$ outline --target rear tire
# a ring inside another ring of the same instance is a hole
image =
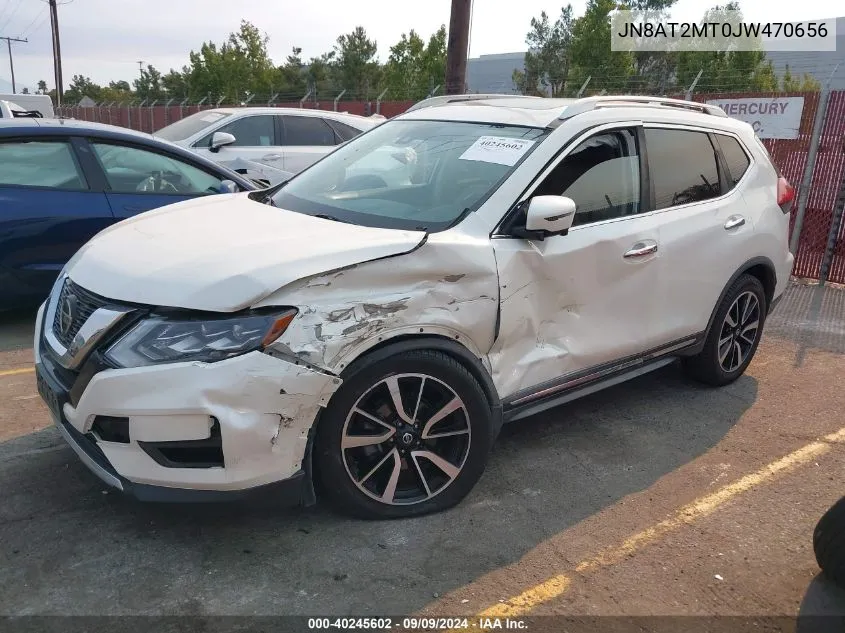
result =
[[[685,370],[692,379],[711,386],[722,386],[732,383],[744,373],[754,356],[761,338],[767,312],[767,303],[765,291],[761,282],[755,276],[743,274],[732,284],[719,306],[702,350],[698,355],[681,359]]]
[[[845,497],[843,497],[826,512],[817,523],[813,536],[813,546],[816,559],[819,566],[827,577],[838,584],[845,586]]]
[[[337,509],[360,518],[371,519],[404,518],[442,511],[459,503],[475,485],[484,471],[495,435],[493,415],[485,393],[473,375],[451,356],[434,350],[415,350],[399,353],[381,360],[364,359],[343,382],[322,415],[317,429],[314,456],[320,487]]]

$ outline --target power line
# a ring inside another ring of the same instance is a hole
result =
[[[43,19],[35,29],[32,28],[40,18],[44,17],[45,19],[48,8],[47,6],[44,6],[34,17],[27,27],[20,32],[19,37],[23,37],[30,34],[35,32],[39,28],[41,23],[43,23]]]
[[[11,11],[5,21],[0,27],[0,31],[6,28],[6,27],[11,21],[17,11],[20,7],[22,0],[18,0],[16,5]]]
[[[11,45],[12,42],[18,42],[25,43],[28,41],[24,39],[8,37],[0,37],[0,40],[6,40],[8,49],[10,66],[11,73],[12,91],[14,93],[16,93],[15,77],[14,70],[13,57]]]

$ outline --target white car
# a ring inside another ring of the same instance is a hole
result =
[[[192,150],[228,167],[237,159],[243,159],[256,163],[262,163],[282,172],[298,173],[318,160],[341,144],[382,123],[386,119],[377,116],[365,117],[338,112],[308,109],[261,107],[225,108],[205,110],[175,122],[158,131],[154,135]]]
[[[479,480],[502,423],[515,421],[681,359],[690,376],[711,385],[727,385],[741,376],[756,352],[766,317],[787,287],[793,260],[786,243],[793,189],[778,173],[750,126],[713,107],[689,102],[629,97],[562,100],[511,97],[438,101],[400,116],[351,141],[274,191],[226,195],[175,204],[122,222],[100,233],[70,261],[37,318],[35,352],[39,388],[61,431],[85,463],[107,484],[143,499],[221,498],[271,486],[305,504],[315,500],[314,483],[340,508],[364,517],[408,517],[458,504]],[[411,169],[407,178],[381,176],[388,158]]]

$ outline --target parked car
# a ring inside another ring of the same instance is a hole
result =
[[[27,110],[13,102],[5,100],[0,100],[0,122],[7,119],[24,118],[43,118],[43,114],[37,110]]]
[[[314,501],[314,480],[337,507],[363,517],[406,517],[445,509],[459,502],[479,480],[501,426],[680,360],[692,378],[712,386],[737,381],[755,354],[765,321],[787,286],[793,260],[786,243],[793,192],[747,124],[727,117],[720,108],[690,102],[629,97],[568,100],[509,97],[463,102],[459,98],[415,109],[353,139],[283,185],[263,191],[184,203],[118,224],[89,242],[67,266],[38,315],[34,348],[39,388],[65,438],[103,482],[145,500],[223,498],[269,487],[306,504]],[[390,160],[412,169],[408,177],[380,175]]]
[[[0,118],[13,118],[14,114],[9,114],[8,104],[13,104],[22,111],[29,112],[37,112],[42,118],[53,118],[55,115],[52,100],[49,95],[39,95],[14,93],[16,94],[0,94],[0,101],[7,102],[7,109],[0,108]]]
[[[0,308],[6,309],[30,304],[37,305],[44,300],[62,268],[76,251],[96,233],[122,219],[175,202],[215,193],[256,190],[258,186],[246,178],[175,145],[122,128],[84,122],[42,118],[20,118],[0,123],[0,290]]]
[[[176,143],[224,165],[238,158],[265,164],[285,172],[298,173],[344,142],[382,123],[384,117],[365,117],[338,112],[308,109],[261,107],[221,108],[202,111],[170,124],[154,134],[158,137]]]
[[[828,578],[841,586],[845,587],[845,496],[827,510],[816,525],[813,536],[813,544],[815,556],[819,566]]]

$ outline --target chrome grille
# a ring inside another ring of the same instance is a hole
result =
[[[94,311],[106,304],[106,300],[88,291],[73,283],[70,279],[66,279],[58,298],[53,324],[53,332],[55,336],[64,347],[69,348],[75,336]],[[70,327],[67,332],[62,332],[61,323],[62,307],[67,297],[72,294],[77,298],[75,314]]]

